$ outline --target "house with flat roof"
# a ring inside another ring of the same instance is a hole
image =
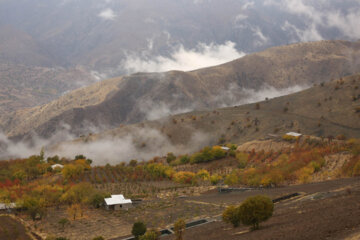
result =
[[[117,195],[111,195],[111,197],[109,198],[105,198],[105,203],[106,209],[119,210],[123,209],[126,210],[127,210],[132,207],[132,203],[131,199],[125,199],[125,197],[121,194]]]

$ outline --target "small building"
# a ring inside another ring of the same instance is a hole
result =
[[[294,132],[289,132],[285,134],[288,136],[298,137],[302,136],[302,134]]]
[[[53,169],[53,170],[57,168],[58,168],[62,169],[64,166],[60,164],[55,164],[50,167]]]
[[[0,203],[0,211],[5,211],[9,212],[14,209],[16,208],[16,203]]]
[[[127,210],[132,207],[132,200],[130,199],[125,199],[125,197],[121,194],[117,195],[111,195],[111,197],[109,198],[105,198],[105,203],[106,209],[120,210],[122,209]]]
[[[230,148],[223,146],[220,148],[225,151],[229,151],[230,149]]]

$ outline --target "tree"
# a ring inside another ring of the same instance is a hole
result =
[[[230,206],[226,208],[222,215],[222,218],[224,222],[228,223],[233,225],[233,227],[237,227],[239,226],[241,221],[240,218],[239,212],[239,208],[234,206]]]
[[[167,156],[166,160],[168,164],[169,164],[176,159],[176,156],[171,152],[170,151],[167,155]]]
[[[252,225],[253,230],[259,229],[259,223],[265,221],[271,217],[273,213],[274,207],[274,205],[271,199],[266,196],[258,195],[259,196],[255,196],[247,198],[240,206],[238,210],[238,213],[240,217],[241,222],[245,225]]]
[[[75,160],[83,159],[86,160],[87,159],[86,156],[85,156],[81,154],[80,155],[76,155],[75,158]]]
[[[185,221],[182,219],[178,219],[174,224],[174,230],[176,238],[176,240],[183,240],[183,236],[184,230],[185,232],[186,225]]]
[[[139,240],[158,240],[160,236],[160,233],[154,230],[149,230],[151,231],[147,231],[144,235],[139,238]]]
[[[62,229],[63,231],[65,227],[65,225],[66,225],[70,223],[70,222],[67,218],[64,218],[60,219],[58,223],[61,225]]]
[[[145,224],[143,222],[139,221],[133,224],[132,231],[131,233],[135,236],[136,239],[139,239],[139,237],[145,234],[147,229]]]
[[[73,204],[67,208],[67,212],[69,216],[75,220],[76,218],[79,214],[82,215],[82,211],[81,206],[80,204]]]
[[[40,218],[41,219],[46,213],[46,209],[44,206],[43,201],[32,197],[27,197],[24,199],[23,206],[28,212],[33,221],[35,221],[38,215]]]
[[[137,162],[138,164],[137,160],[134,159],[130,160],[129,165],[129,166],[133,167],[137,166]]]

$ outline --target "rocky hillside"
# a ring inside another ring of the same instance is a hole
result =
[[[257,91],[270,86],[280,89],[290,87],[295,85],[308,86],[355,73],[360,69],[360,42],[332,41],[323,41],[319,42],[305,43],[272,48],[260,53],[252,54],[229,63],[214,67],[188,72],[173,71],[164,73],[139,73],[126,77],[107,80],[89,87],[73,92],[45,105],[1,116],[0,123],[3,130],[8,136],[15,137],[26,135],[32,130],[41,136],[48,137],[65,124],[72,126],[72,132],[80,135],[88,133],[88,126],[104,126],[104,128],[114,128],[123,123],[134,123],[149,119],[153,119],[180,112],[185,112],[196,109],[206,109],[234,105],[245,102]],[[293,97],[289,96],[289,106],[284,103],[273,103],[266,103],[266,109],[256,112],[273,115],[273,108],[281,108],[280,114],[285,107],[289,109],[288,113],[280,118],[282,123],[295,116],[289,113],[297,114],[299,108],[307,115],[307,111],[313,108],[322,99],[305,99],[299,95],[294,95],[297,100],[290,101]],[[318,111],[308,114],[316,114],[317,122],[327,110],[327,115],[331,114],[331,119],[344,117],[326,109],[321,116]],[[330,100],[322,104],[329,107],[334,104]],[[302,101],[307,101],[308,105],[303,105]],[[266,95],[262,95],[260,99],[265,99]]]
[[[227,143],[233,143],[240,144],[259,139],[280,138],[286,133],[291,131],[319,137],[342,136],[360,138],[360,75],[354,75],[315,86],[306,90],[293,94],[264,101],[257,103],[225,108],[209,111],[199,111],[176,115],[158,120],[123,126],[100,134],[89,134],[69,143],[63,143],[52,149],[53,153],[71,156],[82,153],[100,159],[110,156],[108,160],[118,159],[119,154],[111,154],[118,152],[124,154],[132,151],[136,152],[132,156],[139,159],[165,155],[169,151],[180,154],[196,151],[205,146]],[[273,148],[284,148],[283,143],[278,146],[272,141],[268,141],[271,146],[267,146],[263,141],[264,149]],[[103,149],[108,149],[105,154]]]
[[[12,64],[0,64],[0,114],[7,114],[13,111],[25,108],[34,107],[38,105],[45,104],[59,97],[68,91],[73,90],[87,84],[93,83],[96,80],[89,74],[81,68],[72,69],[41,67]]]

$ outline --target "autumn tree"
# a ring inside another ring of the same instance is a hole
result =
[[[154,230],[150,230],[148,231],[143,235],[139,237],[139,240],[158,240],[160,236],[160,233],[158,231]]]
[[[233,227],[237,227],[239,226],[241,221],[239,212],[239,208],[234,206],[230,206],[226,208],[222,215],[222,218],[224,222],[228,223],[233,225]]]
[[[27,196],[24,200],[22,206],[26,209],[33,221],[35,221],[37,217],[38,215],[40,219],[46,214],[46,209],[43,202],[45,202],[41,199],[37,199],[32,197]]]
[[[70,218],[72,218],[73,220],[77,220],[76,219],[79,215],[82,216],[82,213],[83,211],[80,204],[73,204],[67,208],[67,212]]]
[[[238,210],[238,213],[240,217],[241,222],[245,225],[251,225],[254,230],[259,229],[259,223],[267,220],[272,216],[274,208],[274,205],[271,199],[266,196],[258,195],[259,196],[255,196],[247,198],[240,206]]]
[[[184,230],[185,232],[186,225],[185,221],[182,219],[178,219],[174,224],[174,230],[176,238],[176,240],[183,240],[183,236]]]

